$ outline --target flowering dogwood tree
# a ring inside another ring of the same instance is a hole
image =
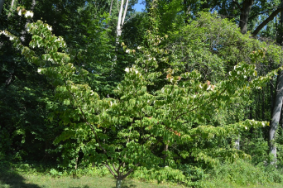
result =
[[[204,123],[206,119],[205,114],[214,109],[221,108],[222,103],[247,92],[252,88],[258,88],[265,84],[279,70],[275,70],[262,77],[258,77],[255,68],[255,64],[239,63],[229,74],[229,78],[218,83],[202,82],[200,73],[196,70],[181,73],[176,69],[164,66],[169,62],[167,56],[168,52],[159,46],[169,36],[159,36],[156,29],[147,32],[145,46],[140,46],[135,49],[129,49],[122,43],[126,52],[136,56],[136,61],[133,66],[125,69],[125,78],[117,87],[115,91],[117,98],[102,98],[87,85],[85,80],[89,72],[81,67],[72,64],[66,51],[66,44],[62,37],[52,36],[52,27],[40,21],[27,24],[27,31],[33,36],[28,47],[22,45],[19,39],[8,31],[0,31],[4,35],[9,37],[15,48],[19,50],[28,62],[38,65],[38,73],[46,76],[51,84],[56,87],[55,93],[57,98],[63,105],[73,107],[66,109],[61,117],[63,123],[68,127],[64,133],[58,137],[57,142],[76,136],[80,141],[80,147],[84,154],[84,159],[91,162],[95,161],[104,164],[117,181],[116,187],[120,188],[123,180],[140,166],[151,168],[157,168],[163,164],[173,169],[178,165],[174,157],[175,153],[169,149],[172,144],[188,144],[197,143],[201,140],[210,140],[238,135],[241,130],[245,131],[253,127],[260,127],[268,125],[268,122],[264,122],[249,120],[216,127]],[[181,150],[178,154],[184,158],[190,156],[210,164],[218,163],[217,155],[234,158],[239,157],[247,157],[244,153],[233,148],[229,150],[220,147],[203,149],[196,146],[189,151]],[[185,183],[189,183],[181,171],[171,171],[177,179]],[[260,49],[250,55],[255,61],[265,53],[266,49]],[[32,17],[34,13],[19,9],[19,16]],[[39,55],[31,49],[40,47],[44,53]],[[165,148],[161,154],[155,150],[165,144]],[[247,77],[254,78],[249,82]],[[198,126],[194,126],[197,121]]]

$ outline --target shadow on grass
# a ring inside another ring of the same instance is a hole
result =
[[[91,188],[87,185],[86,185],[82,187],[68,187],[71,188]]]
[[[33,184],[25,183],[25,178],[19,174],[15,171],[8,167],[2,167],[1,165],[0,170],[0,188],[41,188],[41,187],[35,184]]]

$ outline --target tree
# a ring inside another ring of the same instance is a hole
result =
[[[177,153],[184,158],[191,156],[196,160],[200,160],[212,165],[218,162],[217,156],[221,155],[230,158],[237,156],[246,157],[244,153],[233,149],[225,150],[217,145],[207,146],[205,142],[238,135],[240,130],[245,130],[251,127],[261,127],[269,123],[249,120],[216,126],[205,123],[210,119],[206,112],[211,112],[215,109],[221,109],[222,105],[231,100],[250,91],[250,88],[262,87],[280,69],[272,71],[263,77],[256,77],[255,62],[262,60],[266,51],[264,47],[250,54],[251,62],[240,62],[229,72],[226,80],[217,82],[203,81],[201,75],[197,70],[181,71],[177,68],[172,66],[174,62],[169,61],[167,49],[162,49],[162,43],[166,41],[169,36],[160,36],[157,28],[153,27],[145,37],[144,45],[134,49],[128,49],[123,43],[126,53],[136,54],[137,58],[134,65],[125,69],[125,78],[118,86],[116,90],[117,98],[102,98],[86,84],[89,72],[81,67],[70,63],[69,55],[65,53],[66,45],[62,37],[52,35],[52,27],[39,21],[27,25],[27,31],[33,35],[29,45],[33,48],[38,47],[44,49],[44,54],[37,55],[33,50],[21,44],[20,39],[5,30],[0,32],[8,37],[21,52],[28,61],[40,66],[38,72],[45,75],[50,83],[56,88],[55,95],[58,101],[66,107],[61,116],[63,124],[68,125],[68,129],[73,131],[65,131],[58,140],[65,140],[75,136],[80,138],[81,148],[84,153],[84,158],[90,161],[97,161],[105,165],[117,180],[117,187],[121,187],[121,182],[139,166],[144,166],[148,168],[156,168],[163,163],[171,168],[176,168],[177,162],[175,157],[176,151],[170,150],[170,146],[177,144],[189,145],[195,143],[202,143],[201,147],[194,147],[188,152],[187,147]],[[188,183],[180,171],[176,177]],[[157,152],[160,148],[160,144],[166,146],[162,152]],[[151,20],[155,19],[153,11]],[[246,79],[249,76],[251,80]]]

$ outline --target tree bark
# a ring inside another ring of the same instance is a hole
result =
[[[274,19],[274,17],[278,15],[278,13],[282,12],[283,10],[282,4],[281,6],[280,4],[280,8],[276,9],[273,13],[260,24],[252,34],[254,36],[256,36],[262,28],[268,24],[268,23]]]
[[[266,120],[265,119],[265,95],[264,97],[265,94],[263,89],[262,91],[262,121]]]
[[[0,15],[1,15],[4,3],[4,0],[0,0]]]
[[[235,149],[240,150],[240,136],[239,134],[235,141]]]
[[[122,188],[122,180],[118,179],[117,178],[116,184],[116,188]]]
[[[271,164],[272,164],[276,163],[277,151],[277,149],[275,143],[275,138],[276,132],[278,128],[282,108],[283,92],[283,71],[281,71],[279,75],[277,87],[276,94],[275,102],[273,111],[269,134],[269,139],[270,153],[273,158]]]
[[[15,0],[12,0],[11,2],[10,11],[8,15],[8,19],[11,15],[11,11],[13,10],[14,6],[17,6],[15,4]]]
[[[241,30],[241,33],[244,34],[247,32],[248,20],[250,11],[254,2],[254,0],[245,0],[242,5],[241,11],[240,18],[239,26]]]
[[[121,36],[122,32],[122,28],[121,23],[122,19],[123,11],[124,0],[121,0],[121,4],[118,17],[117,30],[117,35],[116,33],[117,38]]]
[[[127,0],[126,3],[123,17],[121,24],[123,27],[124,23],[124,22],[126,15],[128,7],[129,0]]]
[[[114,0],[112,0],[111,3],[110,8],[109,15],[111,15],[113,3]]]

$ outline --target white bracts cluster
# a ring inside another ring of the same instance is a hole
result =
[[[52,27],[48,25],[47,28],[49,31],[52,31]]]
[[[32,18],[34,14],[32,11],[27,11],[25,14],[25,16],[26,18],[31,17]]]
[[[20,9],[18,12],[19,17],[20,16],[22,15],[22,11]]]
[[[131,71],[134,71],[137,75],[139,73],[138,70],[133,69],[135,68],[128,68],[128,66],[125,70],[126,73],[127,71],[127,73]]]
[[[8,33],[7,32],[3,30],[3,31],[0,32],[0,34],[2,34],[6,36],[8,36]]]
[[[207,89],[207,90],[211,90],[211,85],[209,85]]]
[[[127,48],[126,53],[130,53],[130,50],[128,49]]]

